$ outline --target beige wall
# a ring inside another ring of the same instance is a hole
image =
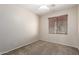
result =
[[[78,4],[78,8],[77,10],[78,12],[77,11],[78,21],[78,43],[79,41],[79,6]],[[79,47],[79,44],[78,45]]]
[[[37,40],[38,40],[38,25],[39,27],[38,23],[39,25],[38,16],[27,10],[23,8],[19,7],[15,5],[0,5],[0,53],[4,53],[16,48],[26,45]]]
[[[78,6],[78,34],[79,32],[79,4]]]
[[[41,17],[40,20],[40,40],[43,40],[56,43],[62,44],[75,47],[79,48],[79,42],[77,34],[78,32],[78,25],[77,20],[78,22],[77,17],[77,7],[73,7],[71,8],[59,11],[57,11],[53,12]],[[65,14],[68,14],[68,34],[67,35],[61,34],[48,34],[49,29],[48,28],[48,18],[51,17],[63,15]]]

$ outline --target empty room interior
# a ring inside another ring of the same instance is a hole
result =
[[[77,4],[0,4],[0,55],[79,55],[79,5]]]

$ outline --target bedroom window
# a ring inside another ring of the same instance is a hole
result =
[[[52,17],[48,18],[49,22],[49,34],[67,34],[67,21],[68,15],[60,15],[62,16]]]

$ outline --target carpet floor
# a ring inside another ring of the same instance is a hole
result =
[[[52,43],[45,41],[40,40],[38,41],[28,45],[14,50],[7,53],[2,54],[5,55],[79,55],[79,50],[76,48],[72,47],[59,44],[53,43]]]

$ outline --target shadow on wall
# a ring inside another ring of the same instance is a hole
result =
[[[17,47],[21,45],[21,44],[24,45],[31,41],[33,40],[31,39],[37,38],[37,33],[38,35],[37,28],[37,24],[38,26],[37,20],[37,16],[26,10],[25,10],[22,8],[10,6],[8,6],[2,5],[4,6],[0,6],[0,52],[4,52],[5,51],[10,50]]]

